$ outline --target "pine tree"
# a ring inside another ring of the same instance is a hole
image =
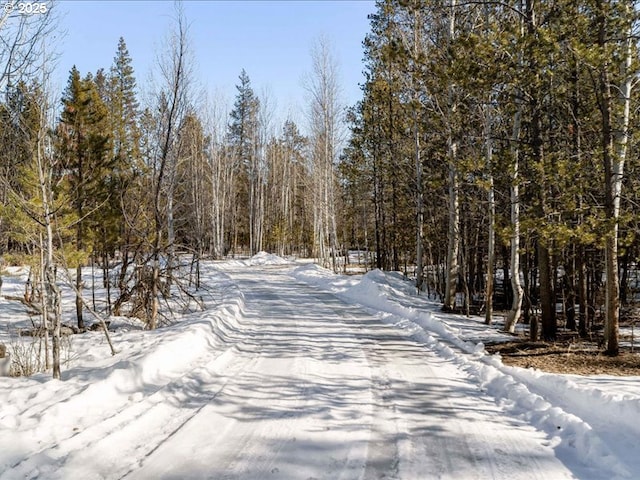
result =
[[[234,207],[233,224],[234,235],[233,252],[237,251],[238,243],[248,246],[251,254],[257,253],[257,247],[261,240],[257,236],[258,227],[263,220],[259,217],[259,204],[260,186],[263,180],[263,172],[260,165],[259,150],[260,135],[259,130],[259,113],[260,103],[253,91],[249,77],[243,68],[239,77],[240,83],[236,85],[237,93],[233,109],[230,114],[230,120],[228,134],[228,140],[232,150],[238,172],[235,185],[236,199]]]
[[[136,95],[137,85],[131,58],[124,39],[121,37],[118,43],[116,55],[109,73],[108,85],[110,110],[109,115],[113,133],[112,141],[114,154],[117,159],[118,170],[125,172],[133,168],[136,160],[139,156],[139,140],[140,134],[138,125],[139,105]]]
[[[602,162],[604,167],[605,213],[608,219],[605,231],[605,256],[606,274],[605,305],[605,337],[608,355],[618,356],[619,352],[619,325],[620,303],[619,265],[619,224],[622,186],[625,164],[627,160],[630,135],[629,127],[632,113],[631,102],[632,87],[638,74],[637,62],[634,62],[634,47],[633,32],[638,20],[638,12],[628,1],[598,0],[595,4],[595,22],[597,30],[598,88],[598,96],[601,115]]]
[[[61,160],[61,168],[58,172],[72,201],[74,211],[77,216],[75,245],[78,256],[74,262],[76,266],[76,313],[78,328],[84,328],[82,298],[82,267],[87,257],[91,254],[95,242],[94,227],[99,223],[99,213],[104,206],[109,196],[108,185],[105,180],[114,166],[108,154],[108,130],[106,124],[107,110],[98,93],[96,84],[92,76],[88,74],[83,80],[78,70],[73,66],[62,100],[63,109],[58,127],[58,149]]]
[[[103,268],[109,308],[110,306],[109,257],[117,247],[120,253],[121,261],[118,283],[120,297],[127,295],[126,272],[132,260],[132,239],[135,235],[125,213],[126,206],[134,202],[133,197],[138,197],[140,192],[134,192],[141,184],[134,178],[142,173],[140,148],[141,134],[139,124],[139,104],[137,99],[136,84],[132,62],[124,39],[120,37],[118,44],[116,54],[107,79],[103,98],[108,107],[108,120],[110,136],[110,153],[114,166],[107,178],[111,194],[103,216],[101,246],[103,257]]]

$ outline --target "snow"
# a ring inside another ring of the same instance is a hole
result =
[[[346,300],[355,302],[380,312],[383,320],[409,331],[446,358],[454,362],[509,411],[544,431],[553,439],[558,448],[585,466],[593,465],[594,470],[606,465],[610,478],[634,478],[640,470],[640,464],[637,460],[638,448],[634,439],[640,435],[640,422],[636,421],[640,413],[640,393],[637,389],[637,377],[623,378],[604,376],[583,377],[547,374],[533,370],[504,366],[498,356],[487,356],[482,342],[508,340],[508,336],[484,325],[478,318],[470,319],[438,312],[439,305],[418,301],[414,287],[399,274],[373,270],[360,279],[349,282],[332,276],[330,272],[313,264],[298,268],[294,273],[296,278],[330,290]]]
[[[362,275],[341,276],[312,264],[296,262],[263,252],[249,259],[205,263],[202,272],[204,310],[185,313],[177,323],[149,332],[130,319],[112,318],[112,338],[118,354],[111,356],[103,334],[97,331],[71,337],[61,382],[52,380],[49,374],[0,379],[0,479],[232,478],[245,479],[375,478],[634,479],[640,474],[640,396],[637,377],[559,375],[507,366],[484,350],[484,343],[510,338],[476,317],[443,314],[436,303],[416,294],[415,288],[399,273],[375,270]],[[14,336],[16,329],[29,325],[23,306],[10,298],[23,293],[26,271],[13,268],[4,279],[0,308],[6,321],[0,331],[0,341],[11,346],[28,340]],[[66,290],[65,305],[74,305],[70,292]]]
[[[249,261],[248,265],[254,266],[263,265],[279,265],[288,264],[288,261],[279,256],[262,251],[252,257]]]
[[[289,265],[291,262],[277,255],[262,251],[247,259],[234,259],[225,261],[224,264],[218,266],[219,269],[224,270],[247,266],[272,266]]]

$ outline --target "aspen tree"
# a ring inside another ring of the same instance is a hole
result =
[[[341,140],[342,115],[340,99],[340,87],[338,81],[338,68],[336,60],[326,39],[320,38],[312,47],[311,55],[313,69],[305,84],[309,97],[309,119],[311,130],[310,140],[312,151],[312,164],[314,232],[314,253],[325,266],[330,266],[337,272],[337,236],[335,202],[335,164]]]
[[[514,333],[516,324],[519,320],[521,315],[523,296],[524,291],[520,280],[520,209],[521,205],[520,192],[520,140],[522,125],[522,119],[524,108],[522,91],[517,86],[514,95],[515,107],[510,138],[510,155],[511,159],[510,172],[510,218],[512,231],[510,235],[510,262],[511,282],[513,293],[513,299],[511,307],[507,315],[504,328],[506,332]],[[516,21],[519,26],[518,33],[520,40],[525,36],[525,27],[522,0],[518,0],[517,7],[518,17]],[[524,59],[524,54],[521,49],[516,54],[517,61],[516,70],[520,72]]]
[[[605,258],[606,272],[605,295],[605,332],[606,350],[609,355],[615,356],[619,354],[619,325],[620,293],[618,252],[620,207],[624,168],[628,153],[632,87],[637,73],[637,68],[633,63],[633,29],[636,18],[636,11],[626,1],[598,0],[594,3],[597,29],[597,44],[599,56],[599,95],[602,124],[602,160],[604,168],[605,206],[608,222],[605,237]],[[611,60],[618,57],[618,63]]]

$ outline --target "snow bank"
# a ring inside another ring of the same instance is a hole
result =
[[[262,251],[251,257],[248,261],[248,265],[252,266],[277,265],[288,265],[290,262],[285,259],[274,254],[269,253]]]
[[[224,347],[224,339],[228,337],[231,331],[241,329],[240,321],[244,306],[244,296],[225,274],[219,273],[209,295],[203,299],[205,303],[205,311],[186,316],[184,320],[170,328],[163,328],[153,331],[140,332],[138,339],[129,335],[127,339],[121,338],[129,346],[152,344],[154,348],[144,348],[132,360],[121,366],[117,363],[112,366],[124,371],[120,373],[122,383],[131,383],[132,388],[147,384],[166,383],[165,378],[180,375],[189,370],[200,356],[210,354],[212,344],[219,348]],[[76,373],[72,368],[65,373],[65,377],[70,378]],[[116,349],[118,343],[116,338]]]
[[[291,262],[277,255],[262,251],[247,259],[231,259],[217,264],[217,268],[224,271],[233,270],[239,268],[254,266],[272,266],[291,265]]]
[[[23,455],[35,441],[41,446],[55,445],[60,436],[74,435],[100,423],[105,415],[112,415],[132,403],[146,402],[152,406],[155,393],[190,374],[204,362],[223,361],[241,338],[244,296],[225,273],[207,271],[207,283],[211,290],[203,299],[208,310],[185,316],[183,321],[170,327],[151,331],[116,331],[111,335],[118,353],[111,358],[100,331],[74,337],[73,350],[78,353],[71,367],[63,369],[64,383],[51,380],[50,374],[41,374],[26,378],[0,378],[0,429],[11,429],[11,435],[0,435],[0,477],[5,478],[1,472],[5,472],[11,478],[17,478],[38,463],[37,455],[27,462]],[[69,431],[69,424],[76,426],[73,432]]]
[[[607,434],[613,425],[619,434],[627,431],[630,438],[640,434],[640,396],[611,394],[594,388],[582,387],[565,376],[547,374],[503,365],[499,356],[487,355],[482,342],[470,341],[475,338],[491,338],[505,336],[473,320],[465,319],[468,328],[463,329],[447,322],[451,317],[438,314],[437,306],[416,295],[415,287],[398,273],[374,270],[360,277],[346,279],[316,265],[305,265],[294,270],[292,274],[296,279],[330,291],[350,302],[355,302],[378,312],[381,319],[402,329],[468,373],[473,380],[507,410],[547,433],[555,446],[563,455],[577,458],[592,476],[606,469],[617,478],[633,478],[632,471],[614,454],[621,440],[612,445],[613,439]]]

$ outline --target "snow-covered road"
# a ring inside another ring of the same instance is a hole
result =
[[[574,466],[562,464],[550,436],[500,406],[461,365],[411,334],[344,298],[295,279],[293,265],[248,267],[230,262],[220,271],[209,270],[207,278],[217,296],[215,309],[188,316],[182,323],[152,332],[119,332],[114,335],[120,352],[113,360],[100,354],[99,333],[77,339],[88,342],[76,366],[65,372],[65,382],[54,382],[41,375],[30,379],[0,379],[0,480],[27,479],[397,479],[556,479],[581,478]]]
[[[178,419],[160,445],[154,446],[125,477],[133,479],[166,478],[261,479],[325,479],[438,478],[465,479],[574,478],[556,458],[551,448],[545,446],[544,434],[506,415],[458,370],[397,329],[334,297],[292,280],[284,269],[267,269],[235,272],[231,275],[246,295],[245,328],[223,370],[216,364],[195,382],[189,377],[175,400],[182,407],[170,416]],[[108,449],[118,448],[108,438]]]

